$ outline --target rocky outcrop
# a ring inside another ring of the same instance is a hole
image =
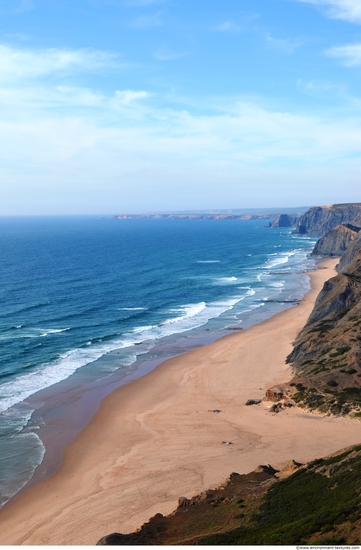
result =
[[[361,228],[360,228],[350,224],[342,224],[333,228],[325,235],[318,240],[313,250],[312,255],[333,257],[331,256],[342,256],[350,244],[356,239]]]
[[[351,242],[344,253],[340,259],[339,263],[336,267],[336,270],[341,273],[347,270],[351,265],[355,259],[356,255],[361,249],[361,232],[359,232],[355,239]]]
[[[268,389],[266,393],[265,400],[270,401],[277,402],[285,398],[285,394],[283,389],[280,387],[273,387],[269,389]]]
[[[295,227],[300,216],[299,214],[279,214],[270,225],[270,227]]]
[[[316,207],[311,208],[299,218],[296,226],[295,233],[299,234],[319,237],[323,236],[334,227],[341,224],[353,224],[357,226],[361,216],[361,203],[351,203],[349,204],[337,204],[328,206]]]
[[[351,265],[343,272],[325,282],[324,287],[317,298],[312,312],[304,328],[298,335],[292,353],[287,357],[287,362],[292,364],[295,374],[293,380],[283,388],[297,403],[309,408],[334,414],[358,414],[361,410],[361,251],[359,251]]]

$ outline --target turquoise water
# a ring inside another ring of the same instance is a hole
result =
[[[142,219],[114,220],[95,217],[56,217],[52,218],[0,218],[0,242],[2,263],[0,293],[2,306],[0,314],[0,502],[4,503],[31,478],[37,465],[43,461],[45,449],[41,436],[46,416],[37,417],[34,402],[41,391],[57,393],[61,384],[85,388],[118,373],[119,379],[155,358],[170,356],[211,335],[215,338],[234,328],[244,328],[269,317],[300,299],[309,288],[308,278],[303,272],[315,267],[314,260],[308,255],[315,241],[295,235],[288,229],[269,228],[264,220],[206,220]]]

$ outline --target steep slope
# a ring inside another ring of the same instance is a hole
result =
[[[347,270],[351,265],[355,259],[356,255],[361,249],[361,232],[359,232],[355,239],[349,244],[346,250],[343,254],[338,265],[336,266],[336,270],[341,273]]]
[[[136,532],[128,535],[117,533],[103,537],[97,545],[187,545],[191,544],[206,545],[290,545],[313,544],[326,545],[353,544],[358,545],[361,537],[361,445],[344,449],[325,458],[301,465],[292,461],[284,471],[278,472],[271,467],[262,466],[248,475],[232,474],[225,485],[188,500],[181,500],[178,509],[167,517],[158,514]]]
[[[300,216],[299,214],[278,214],[272,223],[270,223],[270,227],[295,227],[297,223]]]
[[[349,204],[338,204],[320,207],[313,207],[300,217],[296,226],[295,233],[320,237],[324,235],[334,227],[341,224],[350,224],[359,225],[355,222],[361,218],[361,203],[351,203]]]
[[[356,255],[353,263],[343,272],[326,282],[315,303],[314,308],[304,328],[298,335],[292,353],[287,357],[287,362],[292,363],[295,375],[290,384],[283,385],[283,390],[301,405],[324,412],[347,414],[351,413],[360,415],[361,405],[361,250]]]
[[[350,244],[356,239],[361,228],[355,226],[350,224],[342,224],[335,227],[318,240],[313,250],[312,255],[331,256],[342,256]]]

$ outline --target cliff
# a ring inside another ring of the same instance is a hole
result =
[[[361,203],[352,203],[350,204],[337,204],[328,206],[316,207],[311,208],[299,218],[296,226],[295,233],[305,235],[320,237],[324,235],[334,227],[341,224],[353,224],[357,226],[361,219]]]
[[[296,214],[279,214],[270,225],[270,227],[295,227],[299,218],[300,218],[300,215]]]
[[[356,239],[361,228],[360,228],[350,224],[342,224],[333,228],[325,235],[318,240],[311,255],[326,256],[342,256],[352,241]]]
[[[361,272],[361,251],[359,251],[351,265],[344,271],[326,282],[316,301],[312,312],[305,326],[296,338],[293,351],[287,358],[287,362],[292,364],[295,375],[291,383],[282,385],[282,390],[298,404],[324,413],[361,415]]]
[[[358,545],[361,537],[361,494],[359,489],[361,478],[361,446],[355,446],[303,465],[291,460],[285,469],[280,472],[270,466],[261,466],[248,475],[232,474],[224,485],[189,499],[180,497],[178,509],[168,516],[157,514],[135,532],[130,534],[114,533],[103,537],[97,544],[102,545],[287,545]]]
[[[361,232],[359,232],[355,239],[351,242],[342,256],[339,263],[336,267],[337,272],[343,272],[347,270],[351,265],[354,261],[357,254],[361,249]]]

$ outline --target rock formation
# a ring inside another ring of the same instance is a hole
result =
[[[296,226],[295,233],[300,234],[319,237],[323,236],[334,227],[341,224],[353,224],[357,226],[361,218],[361,203],[352,203],[350,204],[338,204],[320,207],[313,207],[311,208],[299,218]]]
[[[359,251],[351,265],[343,272],[325,282],[324,287],[317,298],[312,312],[305,326],[296,339],[292,353],[287,357],[287,362],[292,363],[295,375],[291,383],[279,387],[299,404],[315,410],[337,414],[359,414],[361,408],[361,251]]]
[[[270,225],[270,227],[295,227],[300,216],[299,214],[279,214]]]
[[[351,242],[342,256],[339,263],[336,267],[337,272],[343,272],[347,270],[351,265],[355,259],[356,255],[361,249],[361,232],[359,232],[355,239]]]
[[[361,228],[355,226],[350,224],[342,224],[333,228],[325,235],[318,240],[311,255],[326,256],[342,256],[351,243],[358,237],[358,234]]]

